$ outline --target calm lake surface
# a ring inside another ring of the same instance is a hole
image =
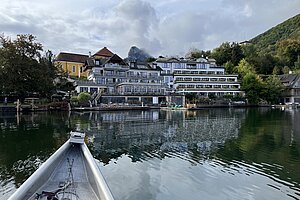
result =
[[[185,199],[194,200],[203,199],[207,200],[242,199],[279,199],[300,199],[300,110],[260,109],[211,109],[195,111],[132,111],[118,112],[54,113],[32,113],[19,115],[0,113],[0,200],[6,200],[38,167],[43,162],[68,139],[69,130],[77,130],[86,132],[88,136],[89,147],[94,157],[98,160],[99,166],[115,198],[119,200],[140,200],[153,199],[162,200]]]

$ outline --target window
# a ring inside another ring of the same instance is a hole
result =
[[[88,92],[88,87],[80,87],[80,92]]]
[[[72,72],[75,73],[76,71],[76,67],[74,65],[72,68]]]
[[[192,78],[184,78],[184,81],[192,81]]]
[[[98,66],[100,65],[100,61],[99,60],[95,60],[95,65]]]
[[[83,67],[80,67],[80,73],[84,72],[83,71]]]
[[[92,88],[91,86],[90,91],[91,93],[98,92],[98,88]]]

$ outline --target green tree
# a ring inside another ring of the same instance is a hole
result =
[[[281,70],[280,67],[276,66],[273,68],[273,70],[272,74],[275,75],[277,75],[281,74]]]
[[[238,43],[232,43],[231,46],[231,57],[230,61],[235,65],[239,65],[237,64],[245,57],[243,53],[243,51],[241,47]]]
[[[287,66],[284,66],[282,70],[284,74],[289,74],[290,70],[291,69]]]
[[[242,50],[241,46],[237,43],[232,42],[234,43],[225,42],[220,45],[220,47],[214,49],[212,52],[211,56],[215,59],[216,59],[218,65],[222,65],[229,61],[231,61],[236,67],[240,61],[240,60],[244,58],[243,50]]]
[[[234,70],[237,71],[237,72],[240,76],[242,79],[246,74],[251,73],[255,74],[255,72],[254,68],[251,64],[246,61],[246,59],[242,59],[239,63],[238,67],[237,65]]]
[[[246,45],[242,45],[241,48],[245,57],[248,62],[252,62],[250,61],[252,60],[257,57],[258,57],[258,56],[255,46],[252,44],[248,44]]]
[[[227,61],[229,62],[226,62],[224,68],[225,66],[225,70],[227,74],[231,74],[235,73],[235,68],[233,67],[235,67],[233,63],[231,61]]]
[[[207,58],[205,57],[210,57],[211,53],[210,51],[198,50],[200,49],[195,48],[191,48],[187,54],[184,56],[187,58],[194,59],[192,58],[197,59],[202,57]]]
[[[272,73],[273,71],[273,69],[277,63],[275,58],[271,55],[270,54],[266,54],[266,55],[257,56],[256,58],[251,59],[249,63],[253,66],[256,72],[256,73],[261,74],[267,75]]]
[[[294,67],[294,63],[297,61],[298,57],[300,54],[300,41],[297,39],[286,39],[288,40],[284,40],[278,43],[277,48],[277,55],[281,60],[284,63],[288,66],[290,67]]]
[[[261,78],[256,74],[252,72],[248,72],[243,78],[242,80],[242,84],[241,88],[244,92],[245,90],[245,96],[248,101],[248,103],[252,104],[256,104],[261,100],[261,96],[263,88],[263,82]]]
[[[78,102],[81,103],[88,103],[91,98],[91,95],[90,94],[86,92],[83,92],[79,94],[78,97]]]
[[[216,59],[218,65],[222,65],[231,59],[231,47],[229,42],[225,42],[220,45],[220,47],[216,48],[212,51],[212,55],[211,56],[215,59]]]
[[[281,94],[283,90],[283,86],[281,82],[277,76],[275,75],[271,75],[273,76],[270,76],[265,80],[262,94],[262,98],[267,101],[267,102],[271,104],[278,103],[280,99]]]
[[[187,94],[186,92],[185,97],[188,103],[195,103],[197,98],[197,94],[192,92],[188,93]]]
[[[297,60],[294,64],[294,66],[295,70],[299,71],[300,69],[300,58],[299,54]]]
[[[53,84],[53,80],[55,77],[57,72],[55,67],[53,63],[53,54],[49,51],[43,56],[41,56],[42,52],[42,45],[36,41],[36,37],[32,35],[18,35],[15,40],[2,36],[0,36],[0,77],[1,81],[0,86],[2,94],[6,94],[7,95],[12,94],[17,96],[21,99],[25,97],[33,94],[37,94],[41,96],[49,96],[54,88]]]

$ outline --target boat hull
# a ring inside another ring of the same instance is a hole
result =
[[[21,186],[9,199],[10,200],[37,199],[37,194],[41,195],[38,199],[47,199],[46,193],[56,193],[55,195],[58,199],[67,197],[71,199],[71,196],[75,196],[78,199],[93,199],[97,200],[108,199],[106,200],[114,199],[97,165],[85,143],[81,144],[77,144],[71,143],[69,139],[65,144],[58,149],[46,162],[42,164],[40,168],[25,181]],[[66,182],[66,180],[72,183],[62,190],[61,184]]]

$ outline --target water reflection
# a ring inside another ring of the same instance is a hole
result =
[[[38,167],[42,162],[48,158],[50,154],[58,148],[66,139],[67,126],[64,124],[68,116],[61,113],[52,115],[45,113],[33,113],[25,115],[5,114],[0,114],[0,176],[1,192],[7,184],[12,183],[17,187],[23,183]],[[6,189],[10,191],[11,187]]]
[[[100,162],[101,169],[117,199],[200,199],[245,199],[300,199],[300,132],[299,125],[300,111],[296,110],[283,111],[274,109],[210,109],[197,111],[145,111],[58,113],[33,113],[25,115],[0,115],[0,199],[6,199],[16,187],[23,183],[44,160],[61,145],[67,140],[69,130],[83,131],[87,133],[90,148],[93,154]]]
[[[201,113],[192,111],[185,112],[151,111],[120,112],[86,113],[79,113],[80,118],[87,123],[76,124],[77,129],[87,132],[89,136],[94,143],[90,145],[92,147],[94,155],[101,161],[107,165],[111,159],[116,159],[126,153],[132,160],[132,162],[141,161],[153,157],[164,157],[166,152],[174,152],[178,153],[189,152],[190,156],[186,159],[197,162],[199,159],[199,155],[205,155],[217,149],[219,145],[224,144],[226,140],[233,138],[237,138],[238,134],[244,114],[244,110],[232,110],[225,113],[218,110],[204,110]],[[77,118],[75,113],[71,118]]]

